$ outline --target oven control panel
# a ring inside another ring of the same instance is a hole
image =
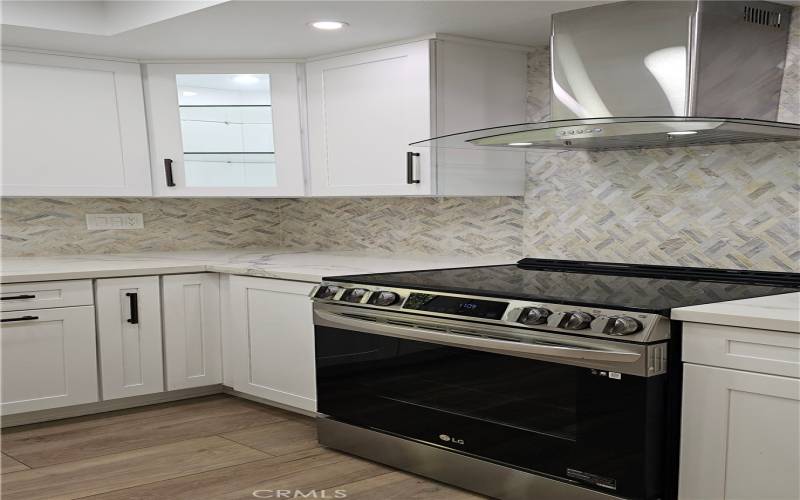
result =
[[[652,342],[669,339],[669,319],[656,314],[609,310],[598,308],[551,304],[520,300],[508,300],[415,290],[378,287],[345,283],[324,283],[312,290],[312,298],[321,301],[400,311],[411,313],[474,320],[509,326],[598,337],[613,338],[634,342]]]

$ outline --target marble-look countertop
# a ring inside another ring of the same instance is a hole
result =
[[[733,326],[800,333],[800,292],[746,299],[679,308],[672,310],[672,318],[683,321]]]
[[[329,276],[503,264],[513,263],[513,258],[500,257],[431,256],[372,254],[359,251],[330,252],[322,251],[300,251],[276,249],[247,250],[164,252],[38,257],[19,257],[3,258],[0,262],[0,283],[10,283],[95,278],[202,272],[214,272],[311,282],[319,282],[324,276]]]

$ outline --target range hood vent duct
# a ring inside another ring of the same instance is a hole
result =
[[[800,140],[800,124],[777,122],[791,16],[790,6],[760,1],[679,0],[675,1],[629,1],[563,12],[553,15],[551,42],[551,80],[550,121],[487,128],[420,141],[413,145],[435,145],[447,148],[476,148],[613,150],[720,144],[791,141]]]

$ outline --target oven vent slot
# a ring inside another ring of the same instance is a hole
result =
[[[410,327],[417,327],[416,323],[398,320],[392,320],[388,319],[384,321],[388,324],[399,326]]]
[[[449,330],[445,327],[436,326],[432,325],[418,325],[418,326],[427,330],[431,330],[445,333]]]
[[[464,335],[476,337],[482,337],[485,336],[476,331],[464,330],[452,329],[451,327],[450,332],[450,333],[460,335]]]
[[[782,20],[780,12],[773,11],[761,8],[744,5],[744,16],[743,18],[746,23],[755,24],[780,29]]]
[[[355,319],[363,320],[366,321],[377,322],[376,318],[371,316],[358,314],[348,313],[339,313],[343,316]]]

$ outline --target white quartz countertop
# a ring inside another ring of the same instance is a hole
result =
[[[191,273],[204,271],[311,282],[318,282],[326,276],[388,272],[504,264],[512,263],[513,259],[504,257],[428,256],[373,254],[357,251],[332,252],[320,251],[301,251],[264,249],[252,250],[218,251],[165,252],[39,257],[21,257],[3,258],[0,264],[0,283],[10,283],[163,274]]]
[[[683,321],[724,325],[800,333],[800,292],[777,295],[678,308],[672,310],[672,318]]]

